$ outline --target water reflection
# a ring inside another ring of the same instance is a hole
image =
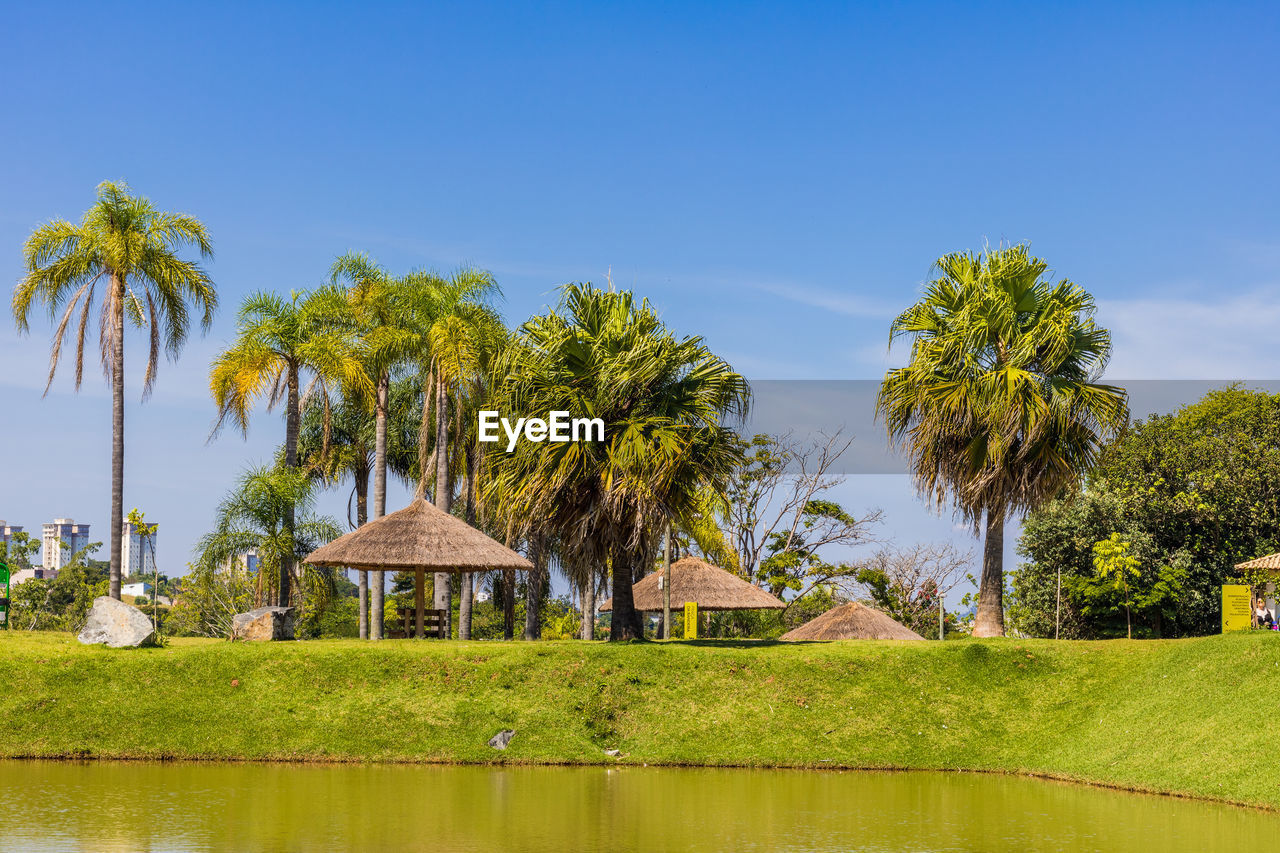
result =
[[[964,774],[652,769],[648,768],[496,768],[468,767],[0,762],[0,782],[8,796],[0,831],[0,849],[22,851],[237,851],[241,850],[624,851],[696,850],[719,851],[1006,851],[1234,850],[1268,846],[1280,828],[1280,816],[1245,809],[1010,777]]]

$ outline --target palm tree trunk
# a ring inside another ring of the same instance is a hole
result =
[[[113,406],[111,525],[110,533],[109,596],[120,601],[121,593],[123,530],[124,410],[124,320],[123,316],[124,288],[123,279],[113,275],[112,286],[114,295],[112,323],[114,327],[114,337],[112,347],[112,384]]]
[[[546,575],[548,551],[542,537],[534,537],[531,558],[533,570],[528,573],[526,581],[526,615],[523,639],[527,641],[539,640],[541,633],[540,620],[544,581]]]
[[[975,616],[973,637],[1001,637],[1005,635],[1003,617],[1003,563],[1004,541],[1004,513],[1002,508],[988,508],[987,512],[983,559],[983,567]]]
[[[582,626],[580,634],[582,640],[593,640],[596,608],[595,583],[595,577],[593,569],[588,566],[582,590]]]
[[[285,464],[291,473],[296,471],[298,464],[298,453],[297,449],[300,423],[300,403],[298,370],[293,364],[289,366],[286,414]],[[279,606],[287,608],[290,604],[290,581],[294,566],[293,545],[281,561],[279,576]],[[285,509],[284,523],[287,536],[292,541],[295,524],[295,507],[291,504]]]
[[[435,507],[446,513],[450,512],[452,495],[449,482],[448,461],[448,431],[447,402],[445,384],[442,377],[436,384],[436,468]],[[451,627],[448,623],[451,615],[451,597],[450,572],[436,572],[433,581],[433,605],[436,610],[443,610],[446,624],[444,634],[446,638],[452,636]]]
[[[380,518],[386,514],[387,430],[389,375],[384,371],[379,377],[376,391],[375,420],[374,487],[374,519]],[[370,626],[370,639],[383,640],[385,577],[384,571],[372,571],[372,578]]]
[[[469,640],[471,636],[472,615],[474,596],[474,574],[465,572],[461,578],[458,636],[460,640]],[[465,490],[466,498],[466,522],[474,527],[476,522],[475,479],[476,473],[475,454],[469,451],[467,455],[467,469]]]
[[[503,603],[503,640],[513,640],[515,615],[514,611],[516,578],[514,569],[503,569],[502,593]],[[511,548],[513,543],[512,538],[508,536],[505,543],[507,548]]]
[[[358,570],[358,626],[360,639],[369,639],[369,572],[365,570]],[[357,470],[355,477],[356,499],[357,505],[357,526],[363,526],[368,521],[368,470]]]
[[[435,372],[429,372],[423,380],[422,395],[422,411],[418,439],[418,480],[415,490],[415,499],[425,499],[427,486],[434,472],[436,447],[429,442],[433,408],[432,403],[435,397]],[[433,448],[429,453],[427,449],[429,445]]]
[[[613,587],[610,641],[623,641],[643,638],[643,629],[640,613],[634,609],[632,590],[633,581],[630,554],[626,547],[618,547],[613,553],[611,572]]]

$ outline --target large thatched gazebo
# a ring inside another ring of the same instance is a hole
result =
[[[851,602],[836,607],[783,635],[781,639],[785,641],[836,640],[925,640],[921,636],[880,611],[857,602]]]
[[[700,611],[712,611],[766,609],[785,609],[784,602],[733,574],[690,555],[677,561],[670,566],[670,602],[673,609],[682,608],[686,602],[695,602]],[[644,612],[663,611],[663,591],[659,586],[660,573],[651,573],[633,585],[634,609]],[[600,608],[602,612],[611,611],[612,599],[608,599]]]
[[[533,569],[532,564],[522,556],[461,520],[438,509],[424,499],[415,499],[408,507],[370,522],[314,551],[304,561],[312,565],[375,571],[413,571],[415,576],[416,637],[424,636],[425,572],[478,572],[499,569]]]

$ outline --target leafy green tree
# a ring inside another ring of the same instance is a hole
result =
[[[25,531],[18,531],[12,535],[8,541],[6,560],[12,572],[18,572],[32,567],[31,558],[42,549],[42,541],[34,538]]]
[[[292,584],[298,591],[299,621],[305,620],[311,612],[322,612],[334,596],[333,570],[300,563],[307,554],[341,534],[333,519],[313,515],[315,484],[300,471],[286,467],[254,467],[244,472],[233,489],[217,507],[213,529],[201,538],[197,547],[199,555],[198,565],[208,573],[232,569],[238,556],[251,550],[257,553],[259,562],[258,578],[260,597],[279,576],[282,564],[293,566]],[[290,524],[290,511],[296,513]]]
[[[91,555],[101,548],[102,542],[89,544],[79,551],[75,552],[53,579],[30,579],[12,588],[10,622],[11,627],[32,630],[80,631],[95,597],[106,594],[109,588],[108,564],[91,560]]]
[[[250,610],[262,600],[258,584],[261,574],[255,577],[234,562],[220,564],[203,560],[189,566],[175,594],[166,625],[167,633],[174,636],[230,637],[234,615]]]
[[[1101,444],[1128,422],[1127,396],[1122,389],[1098,382],[1110,354],[1110,334],[1095,324],[1093,297],[1071,281],[1049,282],[1047,264],[1020,245],[981,252],[948,254],[935,264],[939,276],[927,285],[924,298],[897,317],[890,328],[890,342],[906,337],[912,341],[909,365],[888,372],[881,386],[876,407],[894,444],[905,449],[919,491],[937,506],[949,504],[978,531],[985,524],[983,566],[974,629],[975,637],[1004,635],[1003,531],[1007,515],[1037,508],[1063,489],[1074,486],[1091,467]]]
[[[790,591],[802,597],[808,590],[854,574],[856,567],[847,561],[833,559],[833,555],[869,540],[870,530],[882,517],[878,509],[856,517],[828,495],[845,480],[832,471],[853,442],[838,432],[803,444],[786,436],[755,435],[749,440],[739,439],[744,463],[736,467],[722,494],[710,494],[703,507],[679,523],[694,545],[716,563],[769,590],[776,597]],[[714,536],[705,530],[711,522],[718,522]]]
[[[1130,553],[1131,544],[1118,533],[1112,533],[1108,539],[1096,542],[1093,546],[1093,565],[1101,579],[1108,582],[1123,596],[1126,610],[1126,627],[1128,639],[1132,639],[1131,603],[1131,581],[1136,580],[1140,575],[1138,558]]]
[[[127,184],[104,182],[97,188],[97,200],[78,224],[56,219],[34,230],[24,245],[25,275],[14,291],[12,307],[19,331],[28,332],[30,311],[38,301],[48,309],[51,320],[57,320],[46,390],[51,386],[68,330],[75,321],[75,388],[80,389],[91,320],[97,315],[102,367],[112,389],[112,491],[109,595],[119,600],[122,559],[124,451],[124,340],[126,324],[148,331],[149,355],[143,382],[143,399],[151,393],[162,348],[175,360],[186,341],[193,307],[207,332],[218,302],[212,281],[202,267],[177,255],[184,248],[195,247],[204,259],[213,256],[207,228],[192,216],[159,211],[145,197],[131,195]]]
[[[1062,636],[1110,635],[1121,602],[1093,585],[1092,544],[1117,532],[1130,541],[1144,573],[1135,585],[1134,617],[1157,637],[1216,633],[1220,627],[1220,586],[1239,576],[1234,564],[1280,550],[1280,396],[1228,385],[1173,413],[1137,422],[1103,450],[1083,492],[1053,500],[1028,515],[1018,549],[1026,560],[1013,577],[1012,594],[1023,632],[1052,637],[1057,575],[1062,574]]]
[[[329,288],[312,293],[294,291],[288,300],[273,293],[258,293],[247,297],[240,309],[235,340],[217,356],[211,368],[210,389],[219,412],[215,433],[228,418],[247,436],[250,410],[256,400],[265,396],[269,409],[284,401],[286,426],[284,448],[284,465],[291,470],[298,469],[298,444],[303,396],[317,388],[319,397],[327,400],[326,383],[357,389],[368,382],[362,370],[356,339],[351,329],[344,326],[345,302],[343,294]],[[288,606],[293,559],[286,555],[281,562],[276,586],[279,606]],[[285,526],[293,526],[294,511],[285,511]],[[312,383],[307,390],[301,386],[308,374]]]
[[[939,610],[946,595],[968,577],[967,570],[972,560],[972,553],[963,553],[950,544],[920,544],[909,546],[889,546],[881,549],[867,561],[858,564],[855,580],[874,605],[897,621],[927,638],[940,638],[940,616],[944,617],[943,633],[953,633],[959,629],[957,614]]]

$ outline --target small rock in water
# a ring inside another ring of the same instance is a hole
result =
[[[603,751],[605,755],[612,757],[617,757],[621,755],[621,750],[617,749],[607,749]]]
[[[492,748],[500,750],[505,750],[508,746],[515,733],[515,730],[505,729],[499,732],[489,739],[488,744]]]
[[[107,596],[95,598],[85,625],[78,636],[79,643],[88,644],[104,644],[112,648],[136,647],[155,644],[156,638],[150,618],[139,609]]]
[[[245,613],[236,614],[233,618],[231,638],[235,640],[259,641],[294,640],[294,625],[293,608],[289,607],[268,606],[260,607]]]

